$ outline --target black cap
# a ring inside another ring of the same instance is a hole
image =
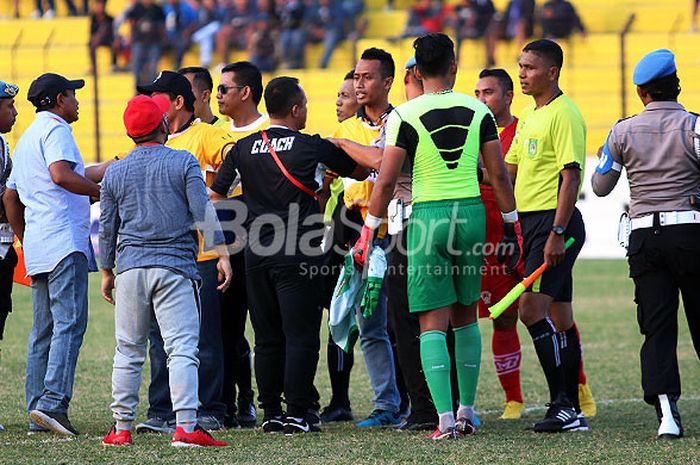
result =
[[[70,80],[60,75],[53,73],[44,73],[33,81],[30,86],[27,97],[30,102],[36,107],[49,107],[55,103],[57,95],[67,90],[76,90],[84,87],[85,81],[81,79],[74,80]]]
[[[194,105],[195,98],[189,81],[185,76],[173,71],[161,71],[154,81],[150,84],[142,86],[137,86],[137,92],[148,95],[154,92],[161,92],[170,93],[176,95],[182,95],[186,103],[190,106]]]

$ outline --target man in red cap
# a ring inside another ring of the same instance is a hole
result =
[[[176,415],[176,429],[171,444],[176,447],[225,446],[225,442],[217,441],[197,423],[198,391],[198,348],[200,327],[198,289],[201,281],[196,262],[198,243],[192,232],[204,228],[215,233],[204,236],[204,249],[217,249],[219,256],[217,266],[220,292],[227,288],[231,279],[231,270],[222,233],[213,207],[210,203],[199,163],[189,152],[164,147],[169,130],[164,117],[170,107],[170,101],[164,96],[151,97],[139,95],[128,102],[124,115],[125,128],[136,146],[129,156],[113,164],[106,172],[101,191],[100,250],[103,298],[115,305],[115,332],[116,344],[112,380],[113,403],[111,407],[116,424],[103,439],[104,445],[123,446],[132,444],[131,431],[137,405],[142,366],[146,356],[146,346],[153,313],[163,339],[168,362],[171,402]],[[113,270],[117,253],[117,278],[119,282],[114,299],[115,279]]]

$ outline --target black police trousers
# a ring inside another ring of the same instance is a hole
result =
[[[260,406],[268,417],[282,414],[282,393],[287,403],[287,414],[292,417],[305,418],[309,409],[318,409],[319,395],[313,384],[319,358],[320,340],[319,336],[322,313],[320,289],[322,285],[319,275],[312,273],[308,264],[281,264],[255,267],[246,271],[246,279],[250,316],[255,335],[255,372],[259,393]]]
[[[645,401],[654,405],[658,395],[680,396],[681,390],[677,354],[679,291],[682,298],[695,350],[700,359],[700,224],[658,226],[658,219],[654,227],[635,230],[631,233],[628,254],[630,276],[635,282],[635,301],[637,305],[637,315],[640,331],[645,337],[640,354],[642,381]]]

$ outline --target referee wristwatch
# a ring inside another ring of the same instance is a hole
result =
[[[555,235],[560,236],[564,235],[565,230],[563,227],[559,226],[553,226],[551,230]]]

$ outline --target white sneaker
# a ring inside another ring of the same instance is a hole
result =
[[[656,407],[658,420],[660,424],[657,433],[657,439],[680,439],[683,435],[683,429],[681,424],[680,415],[677,408],[675,400],[669,399],[668,395],[659,395]]]
[[[55,13],[54,10],[50,9],[49,9],[44,13],[43,18],[44,19],[50,20],[53,19],[55,17]]]

